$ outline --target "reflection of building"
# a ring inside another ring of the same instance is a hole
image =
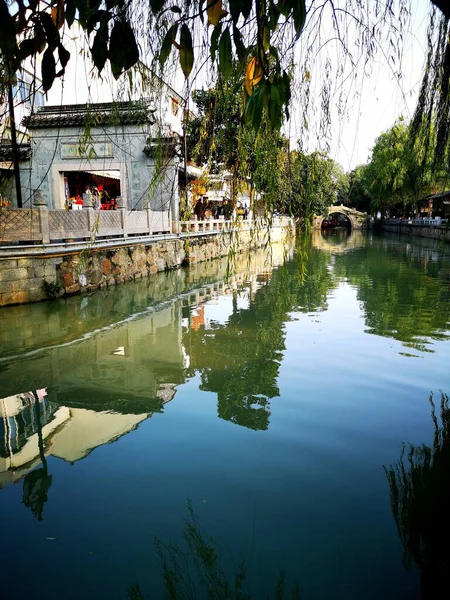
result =
[[[256,252],[250,258],[237,255],[233,274],[227,281],[217,280],[217,263],[205,263],[188,270],[158,276],[159,288],[143,281],[131,286],[57,304],[35,306],[25,315],[24,307],[7,309],[0,317],[1,356],[0,387],[9,396],[0,401],[0,485],[18,480],[32,471],[50,455],[72,462],[82,459],[100,445],[112,442],[131,431],[175,396],[178,385],[187,380],[192,359],[194,370],[214,365],[207,382],[218,394],[218,413],[221,418],[256,429],[267,429],[270,410],[268,399],[277,396],[276,379],[283,336],[279,325],[269,334],[263,327],[253,328],[254,312],[248,308],[271,279],[272,269],[264,252]],[[217,322],[208,318],[207,307],[219,305],[224,299],[227,306],[224,326],[217,332]],[[198,336],[199,348],[182,343],[184,321]],[[283,248],[273,247],[272,264],[280,264],[285,258]],[[230,369],[226,381],[219,377],[223,366],[222,351],[228,356]],[[205,331],[207,327],[206,359],[199,362]],[[42,481],[49,481],[50,467],[44,464]],[[36,477],[29,485],[32,491],[43,482]],[[35,514],[41,514],[45,499],[36,504]],[[238,338],[248,324],[249,336]],[[16,393],[31,387],[39,392]]]
[[[192,329],[197,330],[202,326],[204,327],[205,323],[204,306],[201,306],[191,313],[191,325]]]
[[[53,417],[57,407],[49,403],[45,390],[39,390],[36,395],[30,392],[4,398],[0,400],[0,438],[1,442],[0,449],[0,456],[5,459],[12,454],[16,454],[22,451],[28,440],[38,429],[34,407],[35,402],[41,403],[40,411],[41,419],[41,426],[46,425]]]
[[[21,362],[10,361],[7,376],[3,379],[0,372],[0,387],[12,394],[18,389],[47,387],[54,402],[70,407],[93,409],[99,411],[112,410],[126,414],[142,414],[161,410],[162,403],[174,394],[173,387],[185,381],[185,357],[181,342],[181,304],[175,302],[152,312],[147,311],[131,319],[127,318],[100,329],[85,337],[81,331],[78,339],[43,349],[34,354],[25,371]]]
[[[45,393],[37,401],[32,391],[0,399],[0,486],[17,481],[35,468],[41,461],[39,442],[39,434],[42,433],[45,456],[51,455],[72,463],[85,457],[94,449],[101,445],[113,442],[134,429],[152,414],[123,414],[57,406],[49,400]],[[40,426],[36,421],[35,402],[39,402]]]
[[[108,412],[97,412],[85,409],[70,408],[68,418],[61,430],[56,433],[52,441],[50,453],[54,456],[69,462],[74,462],[85,457],[94,449],[104,444],[113,442],[134,429],[144,420],[150,416],[149,414],[131,415]]]
[[[14,389],[28,389],[30,382],[37,387],[47,386],[51,403],[45,394],[40,397],[40,423],[45,455],[51,455],[70,462],[82,459],[100,445],[112,442],[134,429],[155,411],[161,411],[163,405],[174,398],[177,385],[185,380],[186,356],[181,344],[181,303],[174,302],[168,306],[114,323],[94,332],[89,336],[33,353],[33,358],[24,370],[23,363],[11,361],[4,379],[0,376],[0,387],[12,395],[0,401],[0,486],[19,480],[42,462],[39,446],[39,429],[33,409],[34,398],[40,393],[13,394]],[[27,328],[23,323],[20,331],[25,332]]]
[[[40,463],[38,431],[41,431],[45,441],[69,418],[69,412],[67,408],[58,406],[50,402],[45,394],[40,389],[37,393],[27,392],[7,397],[0,400],[0,486],[16,481],[22,477]],[[35,410],[35,403],[39,402],[39,411]]]
[[[270,400],[280,394],[277,385],[278,371],[284,345],[282,322],[286,315],[283,311],[278,315],[273,311],[272,320],[268,323],[266,309],[280,301],[277,276],[273,287],[268,285],[273,279],[274,267],[283,263],[286,258],[282,247],[275,246],[271,262],[267,263],[267,255],[256,253],[242,270],[231,276],[227,281],[217,284],[211,295],[198,296],[187,299],[185,312],[183,341],[185,348],[189,349],[191,373],[199,372],[201,379],[201,390],[216,392],[218,416],[234,424],[257,430],[267,430],[269,426],[270,410]],[[218,302],[218,295],[225,296]]]

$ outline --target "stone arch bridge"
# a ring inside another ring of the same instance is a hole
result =
[[[345,215],[349,221],[352,229],[361,229],[367,226],[368,215],[366,213],[341,205],[331,205],[324,215],[315,216],[312,224],[313,228],[320,229],[324,220],[328,218],[331,214],[335,214],[337,213]]]

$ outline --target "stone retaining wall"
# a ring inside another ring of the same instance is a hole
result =
[[[267,243],[283,241],[293,235],[293,231],[284,227],[277,227],[257,232],[246,230],[199,236],[193,235],[170,240],[136,244],[128,244],[118,248],[95,250],[87,248],[81,252],[61,255],[0,259],[0,306],[40,301],[45,299],[84,292],[146,277],[159,271],[177,268],[184,264],[191,264],[210,260],[227,255],[230,251],[245,252],[255,248],[264,247]]]
[[[385,231],[405,235],[421,237],[432,239],[440,241],[450,242],[450,228],[443,226],[428,226],[401,224],[383,224],[383,231]]]

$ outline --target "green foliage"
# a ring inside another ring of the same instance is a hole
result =
[[[370,192],[367,185],[367,179],[365,175],[366,165],[359,165],[348,174],[348,196],[346,204],[350,207],[360,211],[369,213],[371,209],[371,202],[372,200]]]
[[[283,112],[287,111],[290,98],[290,79],[280,60],[277,45],[280,26],[286,31],[286,23],[292,26],[292,41],[296,40],[302,31],[306,17],[305,0],[285,0],[281,2],[252,0],[228,0],[223,8],[221,0],[183,2],[175,0],[171,6],[164,0],[152,0],[146,8],[152,27],[154,56],[162,67],[173,49],[177,50],[180,66],[187,80],[190,76],[198,51],[193,42],[193,32],[199,26],[213,26],[213,34],[209,41],[211,57],[216,60],[219,75],[226,79],[231,73],[236,60],[242,69],[246,70],[249,56],[255,57],[262,76],[247,87],[246,100],[253,109],[246,113],[248,122],[258,128],[261,121],[260,116],[263,110],[275,128],[280,128]],[[115,79],[139,61],[138,35],[142,26],[139,16],[140,4],[121,0],[107,0],[104,4],[98,0],[51,0],[47,3],[31,2],[17,2],[11,10],[6,0],[0,0],[0,52],[12,74],[20,68],[24,59],[43,53],[42,72],[43,90],[48,91],[56,78],[63,75],[70,56],[62,43],[61,30],[66,23],[70,27],[76,20],[89,36],[92,60],[100,73],[108,61]],[[243,30],[253,33],[244,36]]]
[[[187,79],[191,72],[193,65],[194,58],[191,33],[189,27],[184,23],[180,29],[180,36],[179,51],[180,65],[184,74]]]
[[[217,84],[209,90],[196,90],[192,94],[197,106],[198,116],[186,123],[188,160],[194,160],[198,165],[208,164],[210,172],[217,173],[223,169],[233,174],[233,193],[235,197],[240,184],[250,182],[251,192],[262,197],[266,208],[273,207],[276,199],[279,174],[278,167],[278,154],[287,143],[286,139],[274,128],[266,115],[261,115],[260,129],[257,133],[253,127],[242,122],[242,90],[244,75],[238,64],[234,64],[232,74],[227,78],[219,77]]]
[[[47,297],[53,299],[59,297],[61,293],[62,287],[60,284],[56,283],[48,282],[47,280],[43,280],[42,285],[44,291]]]
[[[329,259],[326,254],[317,250],[308,251],[308,244],[297,249],[298,260],[288,262],[273,271],[270,283],[251,293],[251,305],[243,310],[238,307],[239,289],[234,294],[233,312],[225,325],[217,323],[206,331],[201,327],[197,329],[190,328],[182,341],[190,350],[189,376],[199,375],[201,379],[201,389],[217,393],[219,417],[235,424],[255,430],[268,430],[271,412],[271,402],[280,394],[277,381],[285,347],[285,332],[283,326],[292,311],[307,312],[326,310],[328,295],[337,282],[328,268]],[[305,243],[305,235],[300,243]]]
[[[344,203],[347,197],[348,183],[347,178],[339,165],[325,154],[316,151],[308,155],[295,151],[281,157],[280,167],[279,188],[278,196],[281,210],[305,221],[310,222],[314,214],[323,214],[330,205]]]
[[[196,90],[192,92],[192,97],[196,104],[198,116],[186,123],[188,155],[188,160],[193,160],[200,165],[209,163],[213,172],[219,170],[221,166],[227,169],[232,169],[236,165],[238,155],[236,142],[239,138],[239,134],[241,118],[241,101],[239,96],[240,78],[236,71],[232,76],[225,80],[221,78],[213,88],[206,90]]]
[[[220,77],[216,85],[208,90],[196,90],[192,94],[198,108],[198,115],[186,123],[188,159],[200,164],[208,163],[211,172],[216,173],[223,169],[232,172],[236,182],[249,181],[253,200],[253,209],[260,208],[268,213],[278,210],[310,222],[314,214],[321,214],[331,204],[345,204],[348,196],[348,178],[338,164],[323,153],[315,152],[309,155],[290,150],[288,140],[283,137],[264,113],[258,116],[261,120],[258,131],[241,120],[242,102],[240,93],[245,75],[236,63],[232,73],[227,79]]]
[[[425,149],[426,155],[430,154],[433,171],[442,167],[450,165],[450,131],[449,127],[450,117],[450,36],[449,10],[446,3],[438,1],[433,2],[446,14],[441,14],[435,9],[431,12],[428,30],[428,52],[418,100],[410,131],[411,144],[421,143]]]
[[[26,58],[42,53],[41,73],[44,91],[50,90],[55,78],[63,75],[70,56],[69,52],[64,48],[60,31],[66,22],[70,27],[76,19],[81,26],[93,38],[91,53],[94,64],[101,71],[108,60],[110,63],[115,78],[138,62],[139,54],[135,34],[133,30],[124,0],[107,1],[105,6],[98,1],[82,0],[52,0],[48,3],[31,2],[27,3],[19,2],[14,5],[14,11],[9,9],[6,0],[0,0],[0,52],[11,73],[15,73]]]
[[[363,186],[371,198],[371,204],[372,210],[411,210],[418,200],[432,192],[438,191],[439,185],[443,185],[446,179],[446,173],[434,171],[431,159],[419,139],[413,145],[410,141],[409,127],[400,122],[378,137],[373,148],[371,161],[361,172]]]
[[[300,101],[306,116],[309,105],[309,83],[314,55],[330,41],[337,39],[342,59],[353,67],[360,63],[366,65],[380,45],[385,56],[395,64],[401,53],[402,32],[405,28],[409,12],[408,0],[391,1],[384,10],[377,1],[372,8],[366,0],[351,0],[340,3],[327,0],[323,3],[313,1],[307,8],[305,0],[170,0],[152,0],[148,3],[135,0],[54,0],[44,3],[35,1],[11,3],[6,0],[0,0],[0,52],[11,74],[19,69],[24,59],[43,54],[42,75],[45,90],[49,89],[55,79],[63,74],[69,58],[61,33],[65,27],[77,22],[87,34],[92,59],[100,73],[108,62],[115,78],[138,62],[146,43],[155,64],[162,68],[172,53],[176,56],[186,78],[192,78],[194,65],[210,55],[220,77],[227,79],[236,61],[245,74],[244,99],[246,122],[257,131],[266,118],[276,131],[288,115],[293,77],[294,46],[308,22],[308,29],[304,36],[305,56],[298,87],[305,85]],[[446,142],[449,104],[447,100],[450,51],[445,50],[446,28],[442,25],[437,43],[430,41],[430,59],[420,115],[426,114],[433,94],[439,87],[439,102],[434,103],[434,109],[438,108],[438,140]],[[322,109],[325,124],[329,122],[331,88],[333,84],[329,63],[325,70],[322,94]],[[332,29],[328,39],[322,39],[322,21],[328,10]],[[350,50],[354,39],[361,55],[355,58]],[[340,77],[346,76],[344,65],[339,65]],[[391,52],[383,48],[388,39]],[[444,10],[444,3],[435,1]]]

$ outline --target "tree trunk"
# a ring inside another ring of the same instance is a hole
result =
[[[8,99],[11,136],[11,143],[13,159],[16,194],[18,208],[22,208],[23,205],[22,200],[22,195],[20,179],[20,171],[18,154],[17,137],[15,120],[13,90],[12,83],[14,74],[8,68]]]

